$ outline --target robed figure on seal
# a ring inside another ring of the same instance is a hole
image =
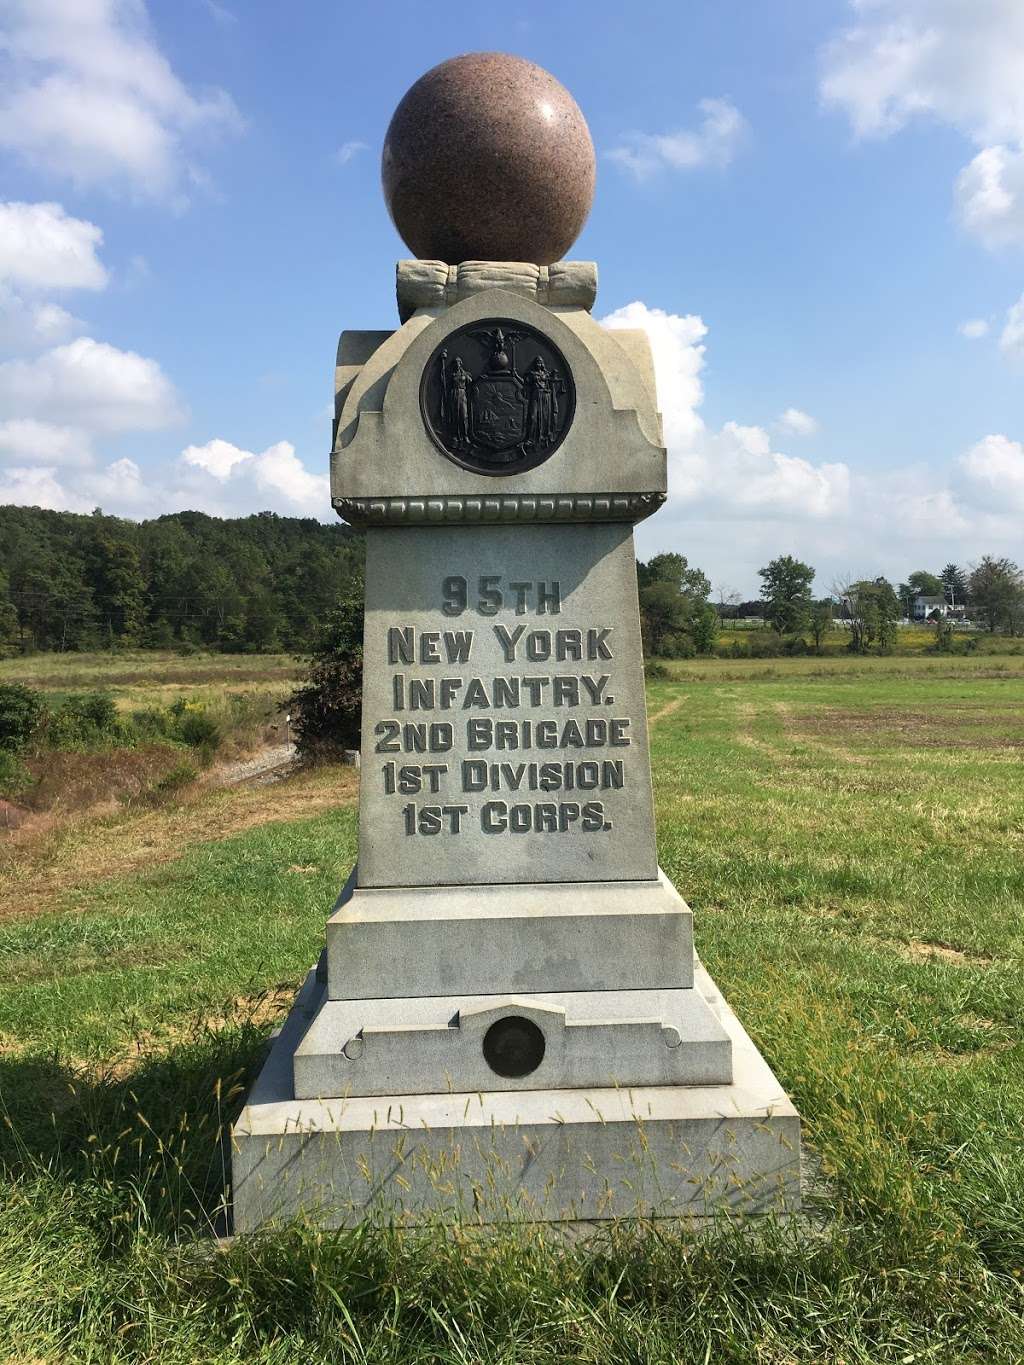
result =
[[[557,378],[555,372],[549,370],[542,357],[538,355],[526,373],[527,403],[525,444],[544,447],[551,442],[556,432],[558,415]]]

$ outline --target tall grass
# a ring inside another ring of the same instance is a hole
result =
[[[1024,1361],[1024,918],[1024,786],[1020,781],[1024,672],[973,660],[852,660],[838,673],[814,673],[799,659],[771,678],[749,664],[740,679],[694,677],[682,663],[652,685],[650,704],[661,861],[694,907],[697,943],[707,964],[801,1110],[808,1156],[808,1213],[789,1224],[669,1226],[624,1221],[563,1236],[545,1227],[406,1226],[381,1214],[356,1229],[329,1233],[299,1221],[223,1244],[228,1126],[259,1063],[265,1036],[319,948],[332,896],[356,850],[353,812],[334,810],[184,847],[177,861],[74,891],[60,911],[0,926],[0,1095],[7,1120],[0,1135],[0,1340],[11,1360],[114,1362],[534,1362],[897,1365]]]

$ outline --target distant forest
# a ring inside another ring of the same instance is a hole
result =
[[[315,626],[337,602],[343,588],[362,572],[363,538],[348,527],[266,513],[226,520],[195,512],[181,512],[138,523],[101,514],[82,515],[30,507],[2,506],[0,510],[0,652],[93,650],[114,647],[168,648],[193,646],[228,652],[307,651]]]

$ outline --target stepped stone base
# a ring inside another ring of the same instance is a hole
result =
[[[717,1017],[732,1046],[732,1083],[363,1096],[340,1099],[297,1099],[294,1080],[296,1052],[325,1002],[325,982],[311,971],[233,1130],[234,1225],[236,1233],[302,1213],[329,1227],[352,1224],[377,1211],[413,1220],[436,1215],[488,1220],[592,1221],[621,1216],[701,1217],[720,1209],[746,1215],[795,1212],[800,1200],[800,1133],[798,1116],[781,1086],[699,963],[694,985]]]

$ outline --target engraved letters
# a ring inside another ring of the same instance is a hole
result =
[[[378,721],[373,729],[375,754],[388,756],[377,771],[384,795],[397,798],[426,797],[400,806],[401,830],[406,837],[455,837],[471,827],[492,835],[596,835],[614,828],[603,794],[628,790],[630,767],[621,752],[632,747],[631,718],[614,712],[615,635],[613,626],[547,624],[545,618],[562,615],[560,582],[485,574],[472,581],[455,574],[440,580],[440,604],[443,615],[507,616],[478,628],[427,630],[400,623],[387,626],[384,646],[393,716]],[[417,761],[416,756],[450,755],[452,761]],[[533,619],[508,622],[508,613]],[[516,794],[510,803],[499,794]]]

